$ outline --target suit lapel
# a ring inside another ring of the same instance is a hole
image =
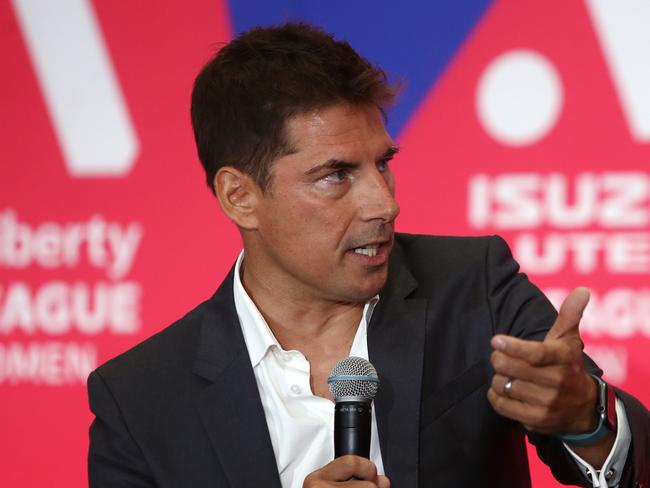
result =
[[[197,407],[211,443],[232,488],[258,486],[281,488],[280,480],[264,413],[252,368],[234,306],[232,287],[233,274],[232,270],[210,302],[210,307],[204,318],[193,371],[211,383],[197,397]]]
[[[402,264],[400,252],[396,247],[391,258],[390,278],[380,296],[380,301],[371,320],[368,333],[369,358],[377,369],[381,382],[375,403],[382,457],[386,473],[394,486],[418,487],[419,421],[426,310],[426,300],[407,298],[417,286],[417,282]]]

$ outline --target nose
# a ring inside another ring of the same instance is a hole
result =
[[[362,219],[367,221],[376,220],[380,220],[385,223],[394,222],[400,211],[399,205],[395,199],[395,190],[393,178],[390,172],[381,172],[375,169],[369,177],[367,185],[364,185],[365,189],[364,193],[361,198],[360,212]]]

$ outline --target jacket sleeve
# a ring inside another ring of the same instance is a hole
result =
[[[90,428],[90,442],[88,456],[88,466],[89,488],[97,488],[117,487],[124,488],[151,488],[156,486],[149,473],[148,467],[141,450],[129,431],[115,398],[99,372],[95,371],[90,374],[87,382],[90,408],[95,417]]]
[[[486,260],[487,287],[493,328],[496,332],[510,335],[529,340],[543,340],[558,314],[540,290],[528,280],[526,276],[519,272],[519,266],[513,258],[509,248],[502,238],[496,236],[490,239]],[[637,399],[617,389],[617,396],[623,401],[632,434],[632,440],[620,487],[636,487],[650,484],[650,468],[646,460],[650,458],[650,413]],[[556,437],[527,432],[528,438],[536,448],[540,459],[550,467],[556,479],[563,483],[589,487],[591,485],[583,475],[560,440]],[[592,374],[602,375],[602,371],[587,355],[583,355],[585,369]]]

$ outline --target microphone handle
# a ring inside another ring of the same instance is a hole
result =
[[[371,402],[355,401],[340,401],[335,404],[334,440],[335,448],[335,458],[345,455],[352,454],[370,459],[371,422],[371,415],[372,409]]]

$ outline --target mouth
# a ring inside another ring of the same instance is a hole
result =
[[[383,265],[387,262],[392,246],[392,239],[388,239],[380,242],[375,242],[364,244],[360,246],[352,248],[348,252],[363,264],[373,266]]]
[[[353,251],[354,253],[359,254],[370,257],[374,257],[377,255],[380,245],[378,244],[373,244],[362,247],[354,248]]]

